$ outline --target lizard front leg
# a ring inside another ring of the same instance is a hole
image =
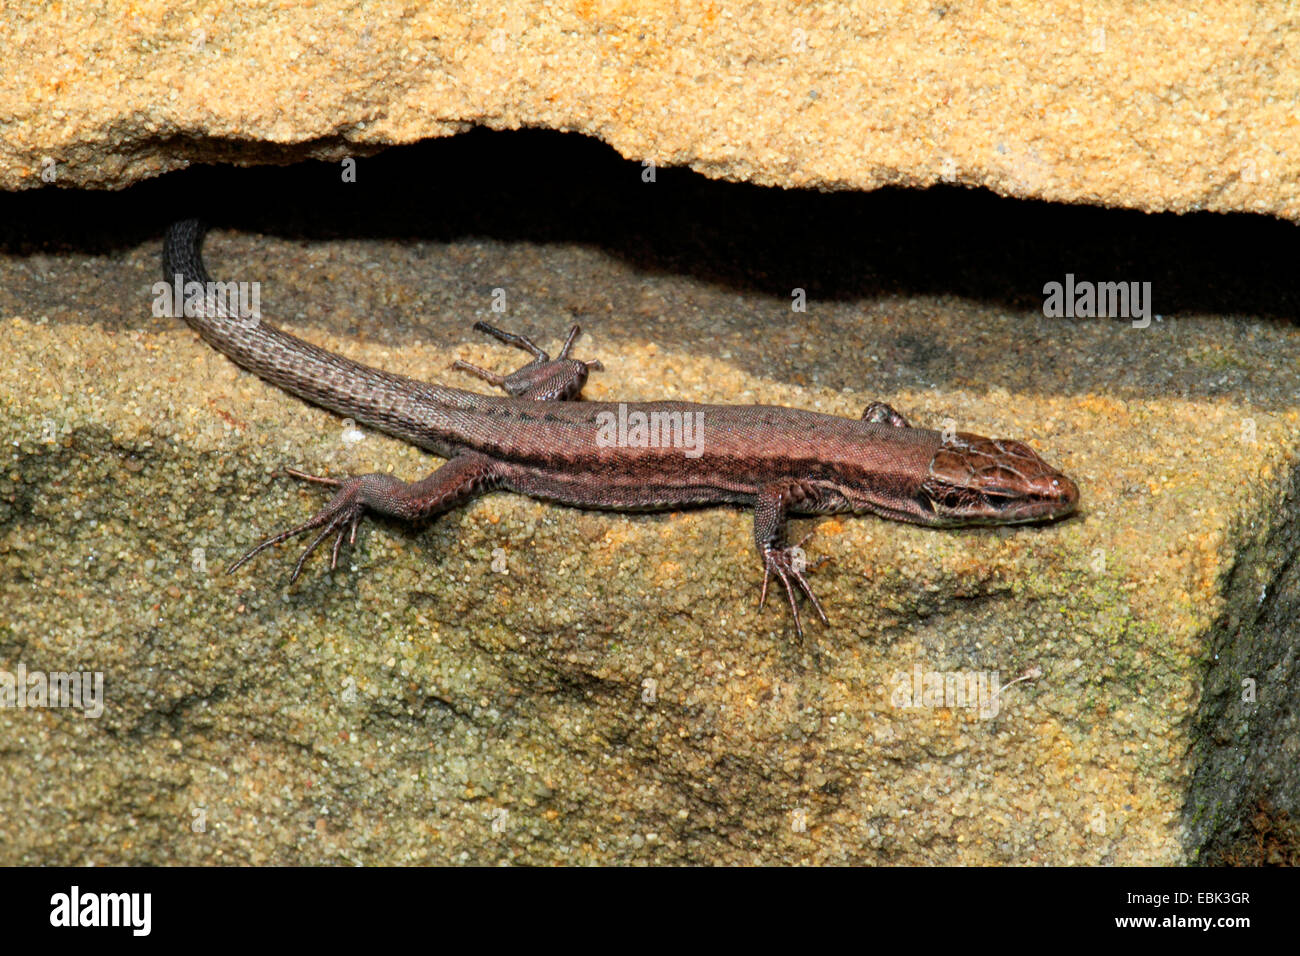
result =
[[[754,508],[754,540],[764,563],[764,575],[759,607],[764,608],[770,579],[774,574],[783,584],[789,600],[798,637],[802,640],[803,634],[795,593],[796,586],[808,599],[823,622],[829,624],[825,613],[804,575],[802,545],[811,533],[794,546],[787,545],[785,535],[788,512],[797,506],[802,511],[820,511],[821,498],[816,489],[806,482],[788,481],[764,486],[757,495]]]
[[[336,533],[329,568],[335,569],[344,536],[354,545],[357,526],[367,510],[406,521],[419,521],[446,511],[498,486],[500,479],[497,463],[487,456],[471,452],[454,457],[423,480],[411,483],[386,474],[372,473],[340,479],[314,476],[291,469],[285,471],[293,477],[339,488],[332,500],[313,517],[299,526],[269,537],[243,555],[226,570],[232,573],[262,551],[306,532],[321,529],[297,561],[289,583],[298,579],[306,560],[331,533]]]
[[[585,361],[570,358],[569,353],[581,327],[575,324],[571,328],[565,343],[556,359],[552,360],[547,353],[525,336],[500,330],[481,321],[474,324],[474,329],[488,334],[507,344],[512,345],[534,356],[533,361],[504,376],[460,360],[453,363],[453,368],[473,375],[501,388],[512,396],[541,401],[574,399],[579,395],[591,370],[604,370],[599,360]]]
[[[869,404],[862,414],[861,419],[869,423],[889,425],[893,427],[908,428],[912,427],[904,416],[886,403],[877,401]]]

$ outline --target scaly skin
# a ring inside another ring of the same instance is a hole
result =
[[[797,633],[803,636],[795,591],[802,591],[824,622],[827,618],[803,574],[801,548],[785,543],[786,516],[855,512],[937,527],[1046,521],[1069,515],[1078,505],[1078,487],[1020,442],[915,428],[883,402],[871,404],[860,421],[777,406],[712,405],[678,402],[612,403],[576,401],[590,371],[601,365],[568,357],[579,330],[574,325],[560,355],[554,360],[527,339],[478,323],[474,327],[533,354],[533,361],[506,377],[458,361],[455,366],[504,389],[506,398],[428,384],[365,366],[312,345],[257,319],[224,313],[212,300],[186,290],[186,320],[209,343],[244,368],[292,394],[447,458],[448,462],[421,481],[409,483],[377,472],[338,480],[289,471],[292,476],[337,488],[334,498],[310,520],[261,543],[229,567],[231,572],[268,547],[309,531],[318,532],[298,561],[291,580],[297,579],[307,557],[332,533],[331,569],[345,537],[354,542],[357,525],[367,511],[411,521],[424,520],[496,488],[581,508],[639,512],[728,503],[754,508],[754,540],[765,567],[760,607],[772,577],[779,579],[790,601]],[[204,228],[194,219],[171,226],[164,245],[164,276],[169,281],[208,283],[199,248]],[[692,440],[646,446],[609,431],[611,421],[635,422],[637,414],[656,421],[699,423]]]

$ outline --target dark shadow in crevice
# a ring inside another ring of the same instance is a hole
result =
[[[794,191],[715,181],[684,169],[657,169],[654,182],[644,182],[645,169],[592,138],[546,131],[475,132],[395,149],[359,161],[358,182],[343,183],[339,163],[311,161],[286,166],[196,167],[114,193],[50,189],[0,196],[0,251],[19,255],[41,251],[109,252],[157,238],[172,219],[198,214],[223,227],[305,238],[409,237],[438,241],[478,235],[508,241],[588,243],[624,258],[645,271],[689,275],[741,291],[783,296],[799,286],[813,299],[838,300],[921,294],[960,296],[1011,309],[1042,308],[1044,284],[1071,273],[1083,280],[1152,282],[1156,310],[1165,313],[1231,314],[1296,323],[1300,309],[1293,269],[1300,256],[1300,232],[1293,224],[1258,216],[1201,213],[1183,216],[1013,200],[959,187],[865,193]],[[295,153],[203,144],[200,155],[226,155],[233,162],[288,162]]]

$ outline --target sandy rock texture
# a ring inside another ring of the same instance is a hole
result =
[[[123,193],[15,195],[0,202],[0,448],[0,670],[101,672],[104,710],[0,708],[0,863],[1176,863],[1205,859],[1266,801],[1282,814],[1300,812],[1296,732],[1300,411],[1292,226],[1255,217],[1163,217],[1013,203],[961,190],[907,196],[788,193],[665,173],[649,193],[634,162],[595,161],[555,134],[479,134],[411,149],[406,169],[367,159],[355,200],[328,167],[185,173]],[[164,216],[218,196],[221,214],[251,219],[211,233],[206,256],[216,277],[262,282],[262,314],[305,338],[377,366],[440,382],[483,388],[448,369],[453,358],[509,370],[521,355],[469,330],[477,317],[557,343],[572,320],[585,326],[577,354],[603,360],[589,397],[782,404],[856,417],[870,400],[888,400],[918,423],[1025,439],[1080,483],[1081,514],[1049,527],[932,530],[854,515],[804,521],[816,587],[833,620],[797,641],[781,602],[759,612],[750,515],[730,508],[647,515],[595,514],[496,493],[418,529],[370,520],[333,575],[320,554],[291,587],[292,548],[278,549],[228,577],[221,568],[266,532],[304,519],[325,500],[319,489],[272,476],[285,463],[313,471],[427,474],[438,459],[305,405],[236,368],[178,321],[150,315]],[[1147,322],[1045,317],[1041,285],[1068,273],[1153,281],[1156,310]],[[948,683],[970,677],[1006,692],[985,710]],[[545,191],[503,170],[550,155]],[[449,185],[423,195],[410,185],[433,168]],[[808,290],[807,312],[792,311],[792,287]]]
[[[251,3],[234,5],[152,0],[98,7],[19,1],[0,8],[7,68],[0,72],[0,189],[59,184],[113,189],[202,159],[252,163],[352,156],[482,125],[496,128],[541,127],[590,133],[637,161],[688,166],[711,177],[785,186],[853,189],[946,182],[985,186],[1007,195],[1155,210],[1240,210],[1300,219],[1300,11],[1293,3],[1244,0],[1191,7],[1176,0],[1117,0],[1085,5],[1027,0],[991,5],[960,2],[734,2],[585,0],[561,5],[515,0],[480,9],[465,3],[328,0],[309,4]]]

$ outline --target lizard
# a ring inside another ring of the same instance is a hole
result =
[[[259,318],[224,307],[212,294],[200,247],[207,227],[196,218],[172,223],[164,239],[163,277],[184,289],[184,319],[203,339],[241,367],[301,399],[415,445],[447,460],[423,480],[409,482],[382,472],[331,478],[286,468],[288,476],[336,489],[331,499],[307,521],[263,540],[226,568],[232,574],[262,551],[309,532],[317,532],[299,557],[289,581],[297,581],[309,556],[333,534],[330,569],[336,569],[341,545],[355,545],[357,526],[368,512],[410,522],[424,521],[490,491],[505,490],[576,508],[632,512],[729,505],[753,508],[753,539],[764,568],[758,609],[766,605],[770,580],[780,581],[789,602],[797,635],[803,637],[797,594],[804,596],[825,625],[830,621],[808,582],[801,546],[787,543],[787,516],[861,512],[924,526],[1006,525],[1057,520],[1077,510],[1078,486],[1020,441],[914,427],[886,402],[871,402],[858,420],[782,406],[671,402],[611,403],[582,400],[580,394],[590,372],[603,366],[570,355],[580,329],[574,324],[555,359],[525,336],[476,322],[474,328],[531,354],[531,361],[506,376],[458,360],[453,367],[502,389],[503,397],[432,384],[370,367],[306,342]],[[634,427],[657,419],[666,431]],[[692,425],[691,444],[680,439]]]

